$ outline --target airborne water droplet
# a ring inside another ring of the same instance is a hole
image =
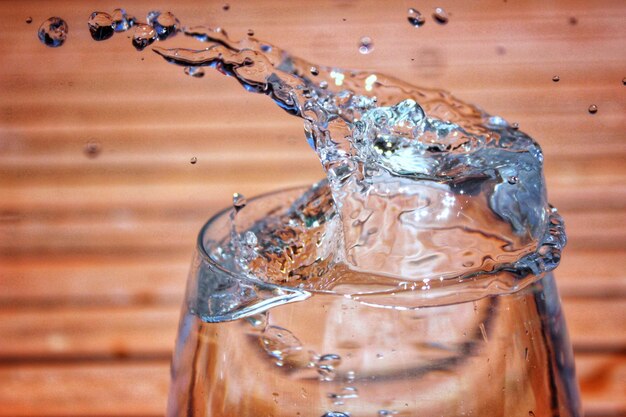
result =
[[[178,19],[169,11],[161,13],[160,11],[150,11],[147,16],[147,21],[155,30],[159,41],[163,41],[169,37],[175,35],[179,31],[180,23]]]
[[[135,17],[128,17],[125,10],[119,8],[114,10],[112,14],[113,24],[114,30],[117,32],[122,32],[127,30],[135,24]]]
[[[239,193],[234,193],[233,196],[233,206],[237,212],[238,211],[239,211],[245,207],[247,203],[247,200],[245,196]]]
[[[98,142],[94,141],[90,141],[85,144],[85,145],[83,150],[85,155],[90,158],[95,158],[100,154],[101,150],[101,146]]]
[[[597,113],[598,109],[598,107],[594,104],[593,104],[589,106],[588,111],[591,114],[593,114]]]
[[[50,47],[59,47],[65,42],[68,31],[68,25],[64,20],[58,17],[51,17],[43,22],[38,29],[38,37],[43,44]]]
[[[437,7],[432,15],[434,20],[439,24],[444,25],[448,23],[449,19],[449,17],[447,13],[443,8],[439,7]]]
[[[103,12],[93,12],[90,16],[88,20],[88,27],[91,35],[94,40],[98,41],[102,41],[111,38],[115,32],[114,27],[114,22],[112,17],[110,14]]]
[[[374,46],[371,38],[366,36],[365,36],[360,39],[359,44],[359,52],[362,54],[368,54],[373,51]]]
[[[410,24],[415,27],[420,27],[424,25],[426,21],[425,17],[418,11],[417,10],[413,8],[409,8],[407,18]]]
[[[184,73],[192,77],[197,78],[202,78],[205,74],[204,69],[201,67],[185,67],[184,69]]]
[[[157,33],[155,29],[151,26],[146,24],[136,24],[135,30],[132,41],[133,46],[139,51],[143,50],[148,46],[156,41],[157,37]]]
[[[558,75],[554,75],[552,78],[553,83],[554,82],[558,82],[560,81],[560,77]]]

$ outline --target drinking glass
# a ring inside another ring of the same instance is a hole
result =
[[[446,288],[454,297],[429,302],[415,308],[389,308],[331,292],[300,290],[297,286],[283,287],[243,273],[214,254],[226,249],[233,232],[230,224],[234,214],[230,208],[215,215],[201,230],[188,282],[172,366],[172,378],[167,415],[203,417],[264,417],[301,416],[305,417],[426,416],[507,416],[564,417],[581,415],[572,352],[554,279],[551,273],[525,278],[529,284],[515,291],[495,293],[490,286]],[[266,216],[283,212],[304,192],[304,188],[276,192],[253,199],[237,215],[237,228],[243,230]]]

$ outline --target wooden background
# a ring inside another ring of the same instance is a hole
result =
[[[376,69],[425,86],[442,87],[515,123],[543,144],[550,198],[565,217],[570,240],[557,276],[575,350],[584,407],[589,417],[626,416],[626,119],[626,3],[622,1],[526,1],[510,0],[450,1],[231,1],[228,12],[216,1],[145,1],[123,4],[98,1],[0,1],[0,416],[161,416],[164,412],[169,374],[168,367],[188,267],[197,231],[210,214],[228,203],[233,191],[251,195],[291,185],[310,183],[323,176],[315,157],[304,142],[301,121],[287,116],[264,97],[244,93],[236,83],[211,72],[201,80],[185,76],[180,68],[168,65],[150,51],[135,52],[125,33],[101,43],[91,41],[85,23],[90,12],[123,6],[141,18],[149,9],[170,9],[186,24],[221,25],[237,38],[252,27],[258,36],[313,61],[338,66]],[[71,28],[66,44],[57,50],[43,46],[35,35],[40,22],[55,14],[64,18]],[[429,17],[424,28],[412,28],[405,19],[408,7],[416,7]],[[440,5],[452,15],[447,26],[436,25],[429,15]],[[375,50],[367,56],[357,53],[358,39],[366,34],[374,40]],[[100,148],[95,158],[84,154],[88,142]],[[597,115],[586,112],[590,103],[598,105]],[[168,45],[184,44],[181,36]]]

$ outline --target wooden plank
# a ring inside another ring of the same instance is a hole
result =
[[[144,363],[127,363],[59,365],[16,365],[0,367],[0,405],[0,416],[14,417],[31,416],[155,416],[164,414],[169,378],[169,364],[165,361]],[[626,378],[626,355],[601,356],[597,355],[581,355],[576,358],[577,373],[580,380],[583,406],[588,417],[599,417],[620,416],[626,414],[626,400],[623,394],[624,382]],[[23,395],[26,386],[30,395]]]
[[[174,343],[182,297],[175,304],[161,305],[119,306],[115,307],[92,305],[27,306],[7,307],[0,310],[0,334],[4,335],[0,342],[0,362],[61,359],[74,360],[135,357],[169,357]],[[564,299],[563,306],[574,349],[579,352],[626,352],[626,324],[623,313],[626,309],[626,297],[608,303],[604,300],[584,299]]]
[[[169,381],[169,361],[160,361],[132,363],[120,362],[97,364],[24,365],[0,367],[0,416],[12,417],[77,416],[92,417],[117,416],[132,416],[143,417],[164,415]]]

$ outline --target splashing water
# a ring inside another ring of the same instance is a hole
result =
[[[66,41],[68,30],[68,25],[64,20],[58,17],[51,17],[42,23],[38,30],[38,37],[43,44],[50,47],[60,47]]]
[[[460,288],[480,288],[482,296],[519,289],[557,266],[565,240],[561,218],[547,203],[542,172],[543,156],[539,145],[524,133],[498,116],[491,116],[444,91],[417,87],[383,74],[349,70],[313,64],[293,56],[275,46],[250,37],[235,42],[221,28],[195,27],[182,30],[203,44],[200,49],[154,47],[154,51],[169,62],[183,67],[188,75],[203,74],[203,67],[212,67],[238,80],[248,91],[268,94],[283,110],[304,120],[306,139],[317,154],[328,177],[300,197],[286,212],[269,217],[236,232],[236,214],[246,206],[245,196],[234,194],[231,239],[210,255],[249,276],[293,290],[293,294],[309,291],[327,291],[343,294],[367,304],[407,308],[459,298]],[[157,40],[164,40],[179,32],[180,22],[171,13],[149,12],[147,24],[136,24],[133,44],[139,51]],[[360,53],[370,53],[374,44],[366,36],[360,40]],[[448,21],[444,10],[437,9],[435,19]],[[397,293],[408,294],[404,300]]]

